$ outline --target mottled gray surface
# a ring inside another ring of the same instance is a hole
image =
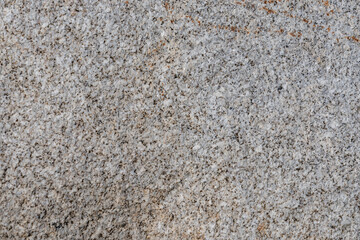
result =
[[[360,4],[358,0],[308,1],[303,0],[233,1],[159,1],[81,0],[51,1],[29,0],[0,0],[0,239],[360,239]]]

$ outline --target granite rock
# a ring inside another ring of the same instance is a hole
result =
[[[1,0],[0,8],[0,239],[360,239],[360,221],[360,5],[358,0],[306,1],[281,0],[197,1],[151,0],[137,1],[105,0],[67,0],[61,1]]]

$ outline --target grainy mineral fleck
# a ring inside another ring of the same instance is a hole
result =
[[[222,1],[128,0],[0,0],[0,239],[360,239],[360,4],[358,0],[297,0],[230,0]]]

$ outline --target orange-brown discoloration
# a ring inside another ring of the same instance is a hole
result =
[[[267,237],[267,233],[266,232],[268,227],[268,223],[265,221],[262,222],[258,225],[257,230],[260,234],[260,235],[264,236],[265,234]]]
[[[269,32],[284,33],[284,29],[277,29],[279,30],[272,29],[268,29],[260,28],[254,29],[242,28],[235,26],[216,25],[204,22],[204,23],[197,19],[189,15],[181,16],[186,18],[194,24],[201,26],[202,24],[207,30],[214,29],[225,30],[235,32],[241,32],[245,33],[250,34],[250,33],[257,34],[262,31],[263,33],[264,31]],[[308,19],[298,16],[290,14],[287,10],[281,11],[282,10],[277,11],[264,7],[260,9],[265,11],[269,14],[282,14],[290,18],[294,18],[300,22],[304,22],[309,25],[310,28],[312,26],[316,31],[325,30],[330,33],[335,34],[331,29],[330,26],[326,27],[317,24]],[[303,33],[294,31],[286,33],[291,36],[300,38]],[[360,42],[360,39],[354,37],[342,37],[356,42]],[[264,2],[268,3],[281,2],[280,0],[276,0],[272,1],[267,0]],[[239,1],[245,2],[242,0],[238,0],[235,4],[241,5],[245,5]],[[177,19],[167,19],[173,24]],[[165,8],[169,9],[167,1],[164,4]],[[330,10],[329,13],[334,13],[334,10]],[[158,51],[161,49],[156,49],[153,51]],[[340,40],[336,39],[338,42]],[[285,0],[283,1],[289,1]],[[163,21],[163,19],[160,20]]]
[[[352,40],[356,42],[360,42],[360,39],[355,37],[356,36],[352,36],[350,37],[345,37],[349,40]]]
[[[323,1],[324,6],[328,7],[329,5],[329,1],[327,0],[325,1]]]
[[[166,9],[168,12],[169,8],[169,4],[166,0],[164,3],[165,10]]]
[[[332,14],[334,14],[334,10],[330,10],[330,12],[329,12],[325,15],[330,16]]]
[[[225,30],[229,30],[233,32],[236,32],[237,28],[238,27],[232,26],[225,26],[219,25],[214,27],[217,28]]]
[[[265,7],[262,8],[265,10],[270,14],[276,14],[276,11],[275,11],[271,9],[269,9]]]
[[[124,2],[125,4],[129,4],[129,2],[127,1]]]
[[[300,32],[290,32],[289,35],[291,35],[293,37],[301,37],[302,35],[302,33]]]
[[[195,24],[195,22],[193,18],[191,16],[187,15],[185,17],[191,20],[191,22]]]
[[[264,1],[265,4],[269,3],[269,4],[277,2],[281,2],[281,0],[267,0],[269,1]]]

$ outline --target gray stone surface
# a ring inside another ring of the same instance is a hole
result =
[[[175,1],[67,0],[63,1],[17,0],[0,0],[0,239],[360,239],[360,233],[360,19],[360,4],[358,0],[307,1],[303,0],[233,1]]]

